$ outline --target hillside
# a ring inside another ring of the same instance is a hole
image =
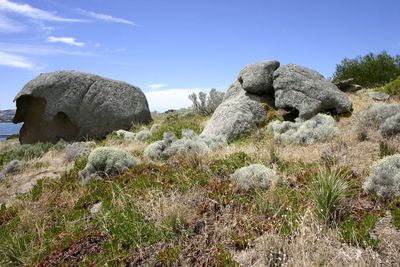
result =
[[[366,138],[360,138],[356,126],[369,108],[380,103],[371,99],[366,90],[348,94],[354,110],[351,116],[334,117],[339,134],[330,141],[296,144],[286,144],[277,140],[265,126],[248,136],[203,154],[183,153],[170,156],[166,154],[151,154],[150,143],[155,148],[162,146],[163,133],[172,130],[181,139],[181,129],[190,129],[199,134],[209,118],[187,112],[170,114],[155,121],[151,129],[138,126],[127,132],[113,133],[102,141],[89,141],[72,145],[61,142],[55,145],[41,144],[20,146],[15,139],[0,143],[0,165],[13,169],[0,182],[0,202],[5,203],[0,210],[0,265],[9,266],[21,265],[34,266],[86,265],[174,266],[398,266],[400,262],[400,197],[384,199],[363,189],[364,182],[372,173],[371,166],[380,159],[400,152],[400,141],[398,137],[383,139],[376,128],[370,127]],[[132,162],[132,167],[82,182],[79,171],[89,172],[88,153],[101,146],[123,149],[142,162]],[[262,164],[274,171],[279,178],[279,182],[271,183],[268,188],[257,187],[243,190],[240,180],[232,180],[232,174],[238,169],[251,164]],[[331,200],[317,194],[323,186],[319,182],[330,175],[346,185],[339,194],[337,205],[329,206]],[[186,131],[184,135],[194,135],[178,144],[201,150],[194,134]],[[321,205],[330,209],[325,218]],[[22,161],[13,165],[8,164],[13,158]],[[395,100],[389,100],[387,104],[400,104]]]
[[[12,122],[12,120],[15,114],[15,110],[14,109],[12,110],[0,110],[0,123],[8,123]]]

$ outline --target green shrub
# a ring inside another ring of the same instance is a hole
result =
[[[399,77],[391,82],[380,88],[377,88],[376,91],[383,92],[392,95],[400,95],[400,75]]]
[[[326,222],[332,222],[337,218],[340,206],[346,195],[348,185],[345,178],[349,175],[345,171],[339,170],[331,170],[325,169],[320,171],[316,180],[312,185],[311,189],[311,193],[316,203],[316,212],[318,216]]]
[[[13,160],[29,160],[43,156],[52,146],[52,144],[48,143],[36,143],[36,144],[29,145],[31,144],[25,144],[4,152],[0,154],[0,166],[2,166],[7,163]]]
[[[344,58],[341,63],[336,65],[336,70],[333,76],[333,80],[337,81],[354,78],[354,83],[366,87],[375,87],[382,86],[387,83],[390,82],[400,75],[400,55],[392,56],[385,51],[383,51],[379,54],[370,53],[362,57],[360,56],[353,59]]]

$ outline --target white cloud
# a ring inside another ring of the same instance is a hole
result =
[[[111,15],[102,14],[91,11],[88,11],[80,9],[79,10],[82,14],[95,19],[104,21],[109,22],[126,24],[129,25],[134,26],[137,25],[133,22],[132,21],[121,18],[111,16]]]
[[[19,32],[23,31],[24,30],[24,26],[15,21],[8,18],[0,14],[0,32],[4,33]]]
[[[161,89],[161,88],[166,86],[166,84],[152,84],[147,86],[149,87],[149,88],[153,90],[156,90]]]
[[[75,38],[71,37],[59,37],[52,36],[48,37],[48,42],[55,43],[62,43],[75,46],[81,47],[85,45],[85,43],[79,42],[76,41]]]
[[[20,4],[12,2],[8,0],[0,0],[0,10],[12,13],[14,13],[27,17],[37,20],[47,21],[70,22],[83,22],[83,20],[77,19],[73,19],[61,17],[57,15],[54,13],[33,7],[27,4]]]
[[[197,93],[201,91],[208,92],[208,89],[192,88],[194,89],[172,89],[155,91],[149,92],[145,92],[146,97],[149,104],[150,111],[157,111],[161,112],[165,111],[169,109],[178,109],[183,108],[190,107],[192,104],[188,97],[191,93]]]
[[[32,70],[37,70],[41,68],[39,67],[27,58],[22,56],[8,53],[0,51],[0,65],[17,68],[27,69]]]
[[[91,56],[96,54],[89,52],[85,52],[71,48],[72,49],[62,49],[56,48],[52,46],[46,45],[29,45],[25,44],[0,42],[0,51],[27,55],[44,56],[64,55],[83,56]]]

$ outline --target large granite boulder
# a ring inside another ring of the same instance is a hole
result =
[[[277,61],[273,60],[271,61],[261,61],[247,66],[239,72],[238,80],[244,90],[250,93],[257,94],[274,94],[273,82],[274,72],[281,64]]]
[[[87,137],[97,139],[102,138],[113,130],[124,129],[129,129],[133,123],[150,123],[151,117],[146,98],[140,89],[124,82],[104,78],[96,75],[74,71],[60,71],[42,74],[25,85],[15,98],[17,109],[13,122],[16,123],[25,122],[20,132],[20,143],[50,142],[54,143],[61,139],[68,140],[80,140]]]
[[[244,135],[249,133],[259,126],[263,125],[266,120],[267,116],[266,110],[269,105],[273,105],[273,99],[269,96],[262,96],[248,93],[243,90],[239,81],[235,81],[228,90],[222,103],[220,104],[207,124],[201,135],[204,136],[211,135],[220,136],[230,142]]]
[[[279,67],[274,73],[274,80],[273,84],[275,91],[275,104],[277,108],[290,109],[296,109],[299,113],[299,117],[302,119],[308,119],[323,111],[332,110],[339,114],[353,111],[352,110],[352,104],[345,93],[341,91],[332,83],[325,79],[322,75],[315,71],[308,68],[293,64],[289,64]]]

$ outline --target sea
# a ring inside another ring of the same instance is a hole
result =
[[[0,123],[0,141],[6,140],[5,139],[9,136],[19,134],[19,131],[22,126],[22,122],[21,124],[5,123]]]

